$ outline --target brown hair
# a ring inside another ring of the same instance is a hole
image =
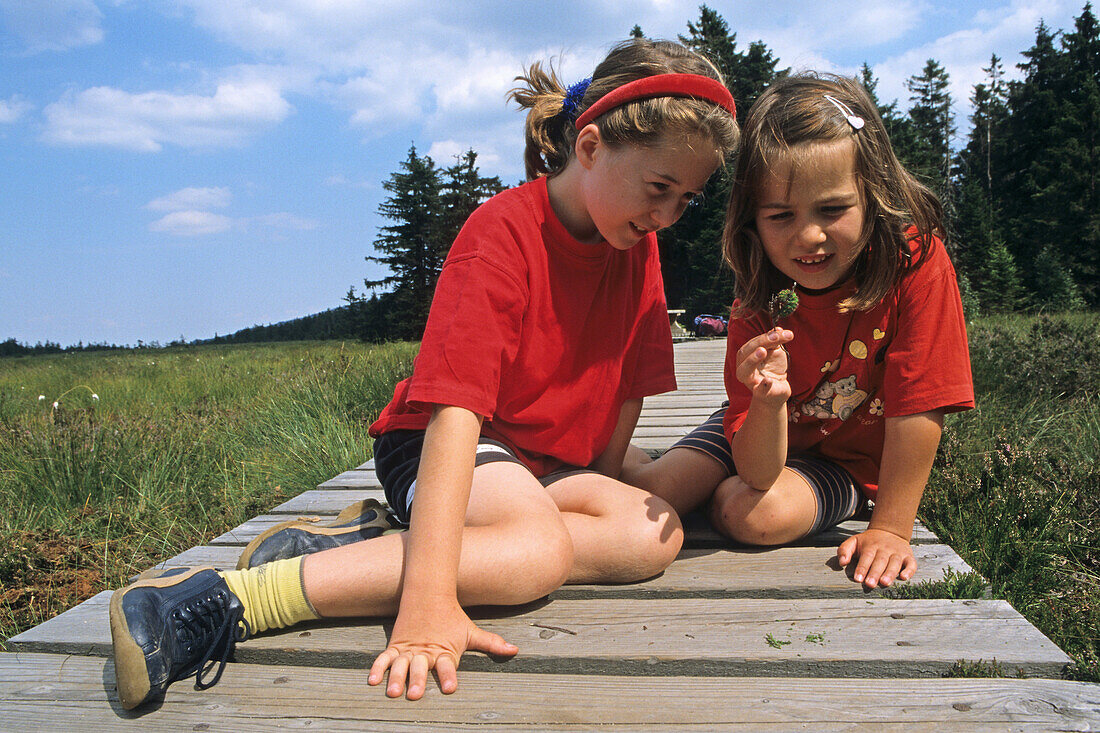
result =
[[[572,116],[562,111],[566,90],[551,66],[544,67],[539,61],[531,65],[526,74],[515,77],[522,85],[511,90],[508,96],[528,111],[525,127],[525,167],[528,180],[541,176],[553,176],[562,170],[572,156],[577,133],[572,122],[594,102],[617,87],[640,78],[667,73],[689,73],[703,75],[725,83],[718,70],[705,58],[679,43],[646,39],[633,39],[615,46],[593,72],[592,81]],[[737,123],[729,113],[713,103],[684,97],[657,97],[633,101],[610,110],[594,120],[603,139],[611,145],[631,144],[644,146],[660,142],[666,135],[683,136],[700,134],[709,139],[723,158],[736,147],[739,134]]]
[[[785,161],[796,165],[810,153],[809,146],[851,139],[854,143],[856,176],[864,209],[862,249],[855,266],[856,293],[838,304],[841,312],[872,309],[912,267],[911,242],[917,240],[916,267],[926,258],[932,235],[942,236],[942,205],[932,192],[913,177],[898,161],[875,105],[860,82],[847,77],[809,73],[778,79],[757,99],[743,123],[743,136],[730,196],[723,239],[724,254],[736,277],[736,290],[740,303],[739,314],[765,312],[770,295],[792,284],[768,259],[755,227],[758,192],[765,177]],[[830,95],[864,120],[864,126],[857,130],[825,95]]]

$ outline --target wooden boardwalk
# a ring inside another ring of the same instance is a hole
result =
[[[421,701],[390,700],[366,683],[367,668],[385,645],[391,620],[307,624],[242,642],[218,686],[201,692],[185,681],[172,685],[163,704],[126,712],[117,704],[107,615],[108,591],[10,640],[14,652],[0,655],[0,730],[125,730],[133,728],[248,731],[281,728],[328,730],[680,730],[1100,730],[1100,686],[1058,679],[1069,658],[1005,602],[994,600],[901,600],[862,590],[832,560],[837,542],[864,525],[850,521],[826,535],[797,546],[764,551],[732,547],[699,522],[691,526],[680,558],[661,576],[640,584],[564,587],[542,601],[517,609],[472,609],[475,621],[520,646],[520,655],[502,663],[474,653],[463,657],[457,693],[444,697],[433,686]],[[721,367],[724,341],[701,341],[676,345],[679,392],[647,400],[634,443],[660,452],[708,415],[722,399]],[[233,567],[242,546],[271,524],[295,516],[331,516],[355,500],[382,494],[369,461],[164,564]],[[969,571],[967,564],[919,524],[913,541],[921,569],[912,582],[942,579],[945,570]],[[942,678],[959,661],[995,661],[1009,678]]]

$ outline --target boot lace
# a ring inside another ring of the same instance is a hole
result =
[[[227,661],[237,642],[246,640],[251,634],[249,624],[243,617],[243,609],[239,604],[230,609],[230,595],[224,590],[215,590],[174,610],[172,614],[177,640],[182,644],[185,658],[192,659],[202,652],[201,658],[183,671],[177,679],[195,675],[197,689],[205,689],[213,686],[219,681]],[[216,666],[216,670],[212,679],[208,681],[203,678]]]

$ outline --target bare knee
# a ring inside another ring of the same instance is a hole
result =
[[[624,535],[629,537],[630,550],[620,580],[626,582],[641,580],[654,576],[662,572],[676,559],[683,545],[684,535],[680,519],[673,507],[656,495],[645,498],[645,514],[637,519]]]
[[[502,604],[521,604],[543,597],[556,590],[564,584],[572,571],[574,560],[574,547],[570,534],[560,522],[558,526],[541,526],[537,528],[528,527],[523,533],[522,542],[518,543],[514,550],[517,556],[514,560],[521,570],[503,591]]]
[[[756,545],[776,545],[796,539],[798,535],[792,536],[791,513],[775,492],[755,490],[736,475],[720,484],[713,497],[711,509],[711,519],[717,530],[741,543]]]

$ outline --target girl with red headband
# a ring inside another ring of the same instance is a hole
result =
[[[684,537],[676,513],[665,501],[617,480],[644,397],[675,389],[671,340],[655,233],[676,221],[738,141],[733,99],[712,64],[680,44],[639,39],[616,46],[588,79],[567,89],[541,64],[531,66],[511,95],[527,112],[525,161],[529,182],[493,197],[474,212],[458,236],[442,269],[412,377],[397,385],[393,399],[372,426],[377,473],[392,509],[410,529],[363,540],[365,529],[354,521],[342,528],[291,527],[262,536],[246,549],[237,572],[196,569],[138,582],[115,593],[110,609],[120,698],[126,708],[160,695],[172,680],[202,673],[206,660],[227,656],[235,643],[253,633],[316,618],[397,615],[388,645],[372,665],[368,682],[379,685],[388,672],[387,695],[419,699],[433,669],[445,694],[456,690],[459,658],[469,649],[510,657],[518,648],[476,627],[462,607],[528,603],[567,583],[630,582],[657,575],[675,559]],[[181,631],[175,619],[199,614],[202,620]]]

